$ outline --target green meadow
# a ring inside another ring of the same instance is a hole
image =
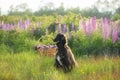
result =
[[[57,71],[53,66],[54,62],[54,57],[42,56],[39,55],[31,52],[21,52],[23,53],[13,54],[4,54],[0,55],[0,80],[120,80],[120,58],[118,57],[107,57],[109,56],[95,58],[91,56],[90,57],[86,56],[80,57],[76,57],[76,59],[78,63],[79,66],[69,73],[66,73],[66,74],[61,71]]]

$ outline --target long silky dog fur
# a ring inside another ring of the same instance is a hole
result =
[[[63,69],[64,72],[68,72],[72,70],[75,66],[79,66],[78,65],[71,50],[69,46],[67,44],[67,40],[64,34],[58,33],[57,36],[53,39],[54,43],[55,41],[57,46],[57,51],[55,59],[55,64],[53,65],[57,68],[55,69]]]

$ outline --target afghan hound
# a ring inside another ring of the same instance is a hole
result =
[[[77,67],[77,63],[71,50],[67,44],[67,40],[65,36],[66,35],[61,34],[63,33],[58,33],[57,36],[52,40],[56,43],[57,47],[57,52],[55,58],[55,64],[54,65],[56,69],[62,69],[66,74],[66,72],[70,72],[76,65]]]

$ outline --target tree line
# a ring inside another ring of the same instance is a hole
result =
[[[111,18],[114,20],[120,19],[120,0],[97,0],[94,5],[91,6],[93,7],[81,9],[78,7],[65,9],[64,5],[62,2],[61,5],[57,8],[54,7],[54,3],[50,2],[46,4],[46,5],[42,7],[38,10],[34,12],[30,9],[26,3],[23,3],[14,7],[13,6],[12,4],[10,7],[8,13],[8,15],[17,15],[21,16],[26,15],[30,16],[33,15],[37,16],[48,15],[65,15],[72,12],[72,13],[79,14],[84,17],[89,17],[96,16],[98,18],[104,17]]]

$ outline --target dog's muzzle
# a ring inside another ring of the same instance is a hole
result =
[[[54,42],[57,43],[59,43],[59,41]]]
[[[53,39],[53,42],[57,43],[60,42],[55,39]]]

